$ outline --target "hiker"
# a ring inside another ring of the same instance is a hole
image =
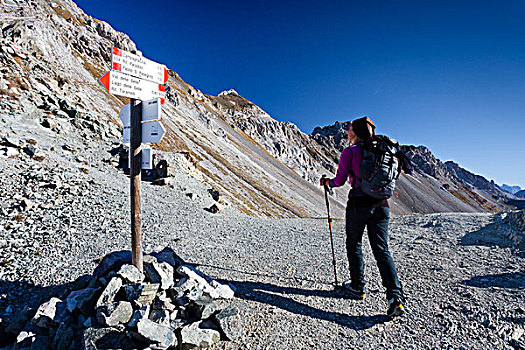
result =
[[[401,284],[398,279],[395,266],[388,248],[388,227],[390,211],[387,199],[379,199],[365,194],[358,184],[360,180],[360,167],[363,157],[363,143],[375,135],[375,126],[372,120],[366,116],[353,121],[348,131],[348,140],[353,144],[343,150],[340,157],[336,177],[332,179],[323,177],[320,181],[320,186],[338,187],[343,185],[348,178],[351,185],[346,211],[346,245],[351,280],[343,283],[343,287],[354,299],[361,300],[365,297],[364,265],[362,251],[362,237],[366,226],[371,247],[381,275],[383,285],[386,289],[386,294],[389,304],[387,312],[388,317],[399,316],[404,313],[404,298]]]

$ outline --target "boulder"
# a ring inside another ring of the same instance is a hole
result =
[[[20,153],[18,149],[13,147],[2,147],[4,148],[0,148],[0,156],[7,158],[9,158],[16,157],[20,155]]]
[[[195,304],[199,306],[201,310],[201,313],[200,318],[204,320],[209,318],[210,317],[215,313],[220,310],[220,306],[210,298],[209,297],[201,296],[203,297],[196,299]]]
[[[214,316],[214,320],[219,326],[224,335],[227,340],[236,340],[241,335],[242,331],[238,309],[232,306],[230,306],[225,309]]]
[[[222,284],[206,276],[199,271],[187,265],[182,265],[177,270],[178,273],[196,281],[200,288],[211,297],[215,299],[220,298],[228,299],[233,298],[235,293],[234,288],[230,285]]]
[[[115,326],[119,324],[124,324],[129,322],[131,318],[133,313],[133,309],[130,303],[125,301],[121,301],[102,306],[97,308],[97,319],[101,324],[109,326]]]
[[[109,282],[97,301],[96,306],[97,308],[104,305],[109,304],[113,302],[122,285],[122,280],[118,277],[113,277]]]
[[[149,319],[154,322],[160,324],[160,325],[169,326],[170,322],[170,314],[168,310],[152,310],[149,316]]]
[[[125,296],[125,300],[130,302],[139,299],[142,293],[143,287],[141,284],[127,284],[123,286]]]
[[[33,344],[36,338],[36,334],[34,332],[28,331],[21,331],[18,335],[16,339],[16,344],[14,348],[18,349],[32,347]]]
[[[69,312],[73,312],[75,309],[79,309],[84,315],[89,315],[90,311],[93,307],[96,292],[100,289],[96,288],[85,288],[87,289],[76,290],[72,292],[68,295],[66,300],[67,308]]]
[[[126,281],[132,283],[139,283],[143,281],[145,277],[143,273],[136,267],[133,265],[126,264],[121,267],[117,273],[117,275],[121,277]]]
[[[176,306],[172,303],[170,299],[165,296],[158,296],[153,300],[152,307],[155,310],[167,310],[171,312],[175,310]]]
[[[137,310],[135,310],[130,320],[126,326],[129,328],[135,328],[140,320],[143,319],[147,319],[149,318],[150,310],[150,305],[142,305],[144,306],[140,306]]]
[[[203,322],[195,322],[185,326],[181,328],[181,349],[190,349],[194,347],[199,347],[204,348],[209,346],[220,341],[220,333],[216,330],[209,328],[203,328]]]
[[[144,283],[142,284],[141,285],[141,293],[137,301],[138,302],[143,305],[150,304],[155,298],[155,297],[160,285],[157,283]]]
[[[166,290],[172,287],[174,284],[173,274],[174,270],[173,266],[172,266],[166,262],[158,263],[153,261],[153,262],[149,264],[145,264],[144,269],[146,276],[151,282],[156,283],[160,283],[161,289]]]
[[[169,327],[158,324],[148,319],[141,319],[137,325],[137,331],[140,336],[147,341],[151,343],[158,343],[159,346],[167,348],[177,346],[177,338],[174,333]]]
[[[62,323],[57,330],[52,343],[51,348],[58,350],[68,350],[74,338],[74,333],[72,328],[64,323]]]
[[[111,269],[117,270],[122,264],[131,264],[132,258],[131,251],[127,250],[122,250],[124,251],[119,251],[110,253],[106,255],[95,269],[93,274],[97,277],[100,277],[106,274]]]
[[[171,248],[167,247],[165,247],[162,251],[158,252],[151,253],[150,255],[156,258],[159,263],[165,262],[176,268],[184,264],[184,262]]]
[[[59,298],[53,297],[48,301],[39,306],[36,313],[31,321],[32,325],[43,328],[50,328],[56,326],[60,321],[65,311],[65,304]]]
[[[87,350],[98,350],[97,342],[105,336],[115,331],[115,329],[109,328],[87,328],[82,331],[82,337],[81,339],[82,349]]]
[[[222,204],[218,203],[214,203],[211,207],[207,208],[203,208],[207,211],[211,213],[217,213],[223,210],[224,208],[224,206]]]
[[[208,194],[209,192],[211,196],[215,201],[219,201],[220,197],[220,195],[219,191],[213,188],[212,189],[208,189]]]
[[[18,148],[20,144],[20,140],[10,136],[4,136],[0,142],[1,142],[1,144],[9,147],[13,147]]]

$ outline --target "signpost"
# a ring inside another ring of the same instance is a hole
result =
[[[165,66],[133,53],[128,52],[112,47],[112,70],[103,75],[99,80],[109,93],[131,98],[130,104],[123,106],[119,114],[123,124],[124,143],[130,143],[130,177],[131,211],[132,257],[132,264],[143,272],[143,264],[141,238],[141,168],[152,169],[152,162],[151,149],[142,148],[142,143],[155,143],[161,140],[166,131],[160,121],[161,111],[161,106],[164,102],[166,94],[164,85],[169,77]]]
[[[116,71],[109,71],[99,79],[102,85],[107,89],[109,93],[118,95],[134,99],[146,100],[158,97],[162,99],[161,102],[162,104],[166,95],[165,90],[165,86],[160,84],[138,78]]]
[[[119,49],[113,46],[112,51],[112,70],[117,71],[139,78],[155,82],[159,84],[165,84],[169,77],[166,67],[163,65],[150,60],[138,55],[133,54]]]
[[[143,260],[141,240],[141,180],[141,164],[142,160],[141,149],[141,113],[140,100],[131,99],[130,107],[131,111],[130,149],[130,182],[131,204],[131,223],[132,245],[132,264],[138,268],[143,273]]]

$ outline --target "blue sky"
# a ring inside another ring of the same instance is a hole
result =
[[[376,122],[378,132],[390,135],[405,144],[425,145],[443,161],[452,160],[469,170],[501,184],[525,186],[525,0],[489,1],[288,1],[159,1],[155,3],[116,0],[105,2],[82,0],[76,2],[88,15],[107,21],[116,29],[127,33],[146,57],[167,65],[187,82],[205,93],[214,95],[233,87],[244,97],[259,105],[277,120],[294,122],[303,132],[310,133],[314,127],[368,115]]]

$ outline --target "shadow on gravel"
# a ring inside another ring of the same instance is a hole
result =
[[[329,298],[336,298],[351,299],[348,294],[341,290],[310,290],[291,287],[285,287],[266,283],[231,281],[224,281],[230,283],[237,288],[236,296],[243,299],[268,304],[293,313],[331,322],[357,330],[364,330],[391,320],[385,315],[363,316],[352,316],[341,313],[324,311],[296,301],[291,298],[273,293],[296,295],[315,296]]]
[[[76,281],[64,284],[45,287],[39,286],[23,281],[11,282],[0,280],[0,295],[5,295],[8,297],[0,299],[0,348],[1,348],[15,341],[14,334],[18,334],[27,322],[35,313],[38,306],[47,301],[54,296],[61,299],[68,295],[71,290],[75,289],[78,279]]]
[[[491,275],[481,276],[475,276],[468,280],[464,280],[463,284],[474,287],[485,288],[495,287],[512,289],[513,288],[525,288],[525,273],[517,272],[515,273],[508,273]]]
[[[220,267],[220,266],[205,264],[199,264],[185,263],[192,266],[196,268],[200,266],[205,267],[221,270],[226,270],[236,272],[247,275],[255,276],[260,277],[266,277],[282,279],[286,279],[294,281],[305,281],[314,283],[321,284],[331,285],[332,283],[323,282],[316,280],[306,278],[290,277],[283,276],[282,274],[263,273],[259,272],[254,272],[244,271],[239,269]]]

